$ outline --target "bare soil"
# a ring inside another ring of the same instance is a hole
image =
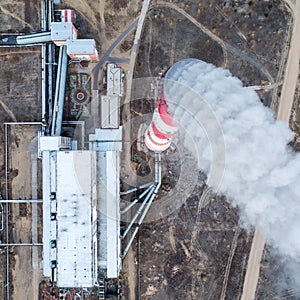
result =
[[[269,107],[276,97],[282,80],[281,68],[285,63],[291,17],[282,1],[219,1],[153,1],[147,16],[135,69],[134,77],[156,76],[178,60],[188,57],[195,57],[227,68],[246,85],[263,85],[276,82],[279,88],[260,92],[262,102]],[[184,205],[165,219],[142,226],[137,245],[132,248],[127,262],[132,263],[123,266],[123,299],[200,299],[220,299],[225,292],[226,299],[239,299],[252,235],[239,227],[238,210],[231,207],[223,197],[209,196],[205,206],[199,208],[200,199],[205,187],[204,178],[200,173],[197,186]],[[40,85],[41,55],[39,47],[0,48],[0,123],[11,121],[39,121],[41,117],[41,96]],[[138,17],[143,1],[115,0],[61,0],[61,7],[75,8],[77,15],[76,25],[79,29],[79,38],[95,38],[100,48],[101,56],[121,32]],[[31,158],[28,146],[37,132],[18,128],[11,133],[10,180],[10,196],[18,198],[31,197]],[[1,33],[31,32],[40,30],[40,3],[36,0],[13,1],[3,0],[0,4],[0,15]],[[40,272],[33,281],[31,250],[26,248],[12,249],[13,299],[34,299],[32,290],[37,288]],[[28,241],[32,233],[30,219],[33,210],[27,205],[12,207],[15,230],[9,234],[16,241]],[[277,292],[269,293],[277,270],[272,268],[272,256],[264,263],[257,299],[272,299]],[[132,32],[111,55],[123,58],[129,58],[134,36]],[[1,186],[3,192],[4,176],[4,135],[2,126],[0,137]],[[0,298],[4,291],[4,255],[0,250]],[[152,104],[148,101],[141,107],[131,107],[132,111],[145,114],[151,110]],[[176,178],[164,176],[164,188],[176,183]],[[177,171],[168,162],[164,170]],[[294,120],[298,121],[298,101]],[[41,237],[41,227],[39,222],[39,237]],[[127,282],[126,277],[137,282]],[[296,96],[299,101],[299,89]]]
[[[40,121],[41,111],[41,51],[40,47],[25,47],[23,48],[0,48],[0,90],[1,94],[0,101],[0,121],[2,125],[0,129],[0,159],[1,167],[0,187],[4,196],[5,179],[4,154],[4,122]],[[30,199],[32,195],[31,184],[31,166],[30,143],[37,135],[37,127],[24,126],[20,127],[16,126],[12,131],[9,130],[9,199]],[[10,277],[10,287],[11,299],[37,299],[38,283],[42,274],[40,269],[41,251],[38,250],[39,262],[36,262],[38,266],[34,273],[32,265],[32,249],[28,247],[9,247]],[[40,30],[39,2],[35,0],[27,1],[1,1],[0,12],[1,33],[26,33]],[[10,214],[9,225],[9,243],[31,243],[32,234],[31,229],[32,212],[30,204],[14,205],[9,205]],[[0,256],[0,299],[5,299],[5,253],[1,247]],[[41,217],[38,221],[39,242],[41,240]],[[6,232],[3,231],[3,242],[6,242]],[[42,195],[39,188],[38,196]]]

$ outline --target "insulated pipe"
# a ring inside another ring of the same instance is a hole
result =
[[[2,203],[0,204],[1,214],[0,212],[1,218],[1,226],[0,231],[3,231],[4,229],[4,220],[3,215],[4,209]]]
[[[133,188],[123,192],[120,192],[120,195],[124,195],[137,191],[137,190],[149,187],[151,185],[153,185],[153,182],[145,184],[144,184],[140,186]]]
[[[48,94],[47,101],[48,109],[47,107],[49,120],[53,119],[52,118],[53,108],[53,44],[51,43],[50,42],[47,46],[47,51],[48,61],[47,66],[48,72]]]
[[[156,153],[155,158],[155,179],[157,184],[153,192],[152,188],[148,195],[151,195],[151,197],[139,220],[137,225],[128,242],[122,254],[120,254],[120,258],[123,259],[126,255],[143,221],[147,213],[150,208],[153,201],[161,185],[161,157],[160,153]],[[126,228],[129,229],[125,231],[123,235],[128,232],[130,228]],[[143,203],[147,204],[146,203],[148,196],[147,197]],[[140,210],[142,210],[142,207],[140,207]]]
[[[49,124],[51,123],[53,110],[53,51],[54,47],[52,43],[49,43],[46,45],[47,49],[48,63],[47,67],[48,73],[47,71],[48,77],[48,95],[47,102],[48,106],[47,109],[49,120]],[[50,25],[53,21],[53,2],[52,0],[48,2],[48,15],[47,30],[50,30]]]
[[[121,239],[124,239],[127,234],[136,220],[138,216],[139,216],[149,199],[153,193],[155,188],[155,186],[153,186],[150,190],[144,201],[142,203],[138,210],[135,214],[130,223],[121,237]]]
[[[25,199],[23,200],[0,200],[0,204],[3,203],[41,203],[44,201],[41,199]]]
[[[159,153],[155,153],[155,182],[157,183],[161,183],[161,154]]]
[[[128,242],[124,250],[123,254],[120,255],[121,259],[123,259],[126,255],[137,233],[139,229],[139,228],[143,221],[154,199],[156,195],[158,190],[160,187],[161,183],[158,183],[158,184],[155,189],[143,213],[139,220],[137,225]]]
[[[46,82],[46,45],[44,44],[42,44],[42,74],[41,78],[42,86],[41,92],[42,94],[42,116],[41,116],[42,121],[45,121],[46,109],[46,85],[47,87]]]
[[[10,244],[6,243],[0,243],[0,247],[16,246],[43,246],[43,243],[8,243]]]
[[[41,3],[41,28],[43,31],[47,29],[47,22],[46,18],[47,4],[46,0],[42,0]]]
[[[141,194],[133,201],[125,208],[119,212],[122,214],[126,213],[131,207],[132,207],[141,199],[147,194],[154,185],[152,185],[149,187]]]
[[[60,137],[61,133],[62,126],[63,112],[65,94],[65,90],[67,73],[68,59],[66,46],[61,46],[62,48],[62,62],[61,71],[60,86],[58,98],[58,109],[56,129],[55,135]]]

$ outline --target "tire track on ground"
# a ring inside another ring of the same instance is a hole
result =
[[[14,114],[6,104],[1,100],[0,99],[0,104],[8,115],[9,115],[13,122],[17,122],[17,120]]]

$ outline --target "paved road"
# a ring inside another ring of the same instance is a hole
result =
[[[98,77],[100,69],[104,66],[102,65],[108,61],[114,61],[119,60],[115,58],[111,58],[110,55],[111,53],[120,42],[136,27],[138,23],[138,19],[135,20],[135,21],[130,24],[128,28],[125,29],[119,37],[115,40],[104,54],[102,58],[100,59],[98,63],[95,67],[92,72],[94,76],[93,90],[98,90]]]
[[[144,24],[147,12],[150,4],[150,0],[145,0],[138,20],[136,33],[135,34],[134,43],[131,52],[129,65],[126,80],[126,95],[124,101],[124,106],[125,104],[124,110],[125,112],[123,118],[123,123],[130,128],[129,130],[124,130],[123,135],[123,146],[124,144],[123,159],[124,163],[122,167],[125,173],[129,175],[130,181],[132,183],[136,181],[136,174],[132,170],[130,165],[131,157],[131,153],[130,149],[132,144],[131,129],[131,124],[130,122],[131,116],[130,107],[130,103],[132,96],[131,92],[133,80],[133,76],[136,59],[138,52],[142,31]]]
[[[299,71],[300,49],[300,1],[298,0],[294,8],[294,24],[289,53],[281,96],[278,110],[277,119],[285,121],[289,123],[290,116],[294,98],[295,90],[298,78]],[[265,244],[265,240],[258,228],[256,228],[249,257],[248,264],[244,282],[242,300],[251,300],[255,299],[255,294],[259,276],[260,264]]]

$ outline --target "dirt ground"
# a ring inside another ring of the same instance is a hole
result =
[[[259,92],[262,102],[269,107],[276,99],[282,76],[281,72],[285,62],[290,25],[290,15],[283,3],[279,1],[250,2],[236,1],[183,2],[179,1],[154,1],[145,24],[135,71],[135,77],[157,76],[159,72],[164,71],[175,62],[187,57],[194,57],[227,68],[247,86],[261,86],[275,83],[275,88]],[[212,196],[205,207],[197,210],[203,190],[200,185],[181,208],[168,217],[154,223],[143,225],[140,234],[140,299],[240,299],[244,274],[251,242],[251,233],[239,228],[238,211],[230,206],[225,198]],[[275,287],[275,273],[269,269],[270,264],[265,264],[256,299],[271,299],[281,293]],[[270,38],[271,31],[277,38]],[[197,245],[191,244],[191,238]],[[269,284],[264,286],[265,280]],[[195,222],[198,217],[201,221]]]
[[[11,169],[18,170],[18,175],[13,178],[11,185],[11,195],[12,199],[30,199],[38,197],[41,198],[41,194],[38,191],[33,181],[42,182],[36,178],[41,177],[40,164],[37,163],[37,131],[41,129],[40,126],[12,126],[10,131],[9,148],[10,158],[9,165]],[[38,286],[42,276],[42,271],[40,267],[41,261],[41,247],[21,247],[16,246],[14,249],[14,264],[11,269],[12,270],[13,292],[12,299],[38,299]],[[33,212],[34,207],[42,204],[15,204],[10,206],[11,225],[13,229],[12,234],[12,242],[19,243],[29,243],[33,242],[33,229],[39,238],[36,242],[42,242],[41,231],[42,225],[41,214],[37,214],[34,219]],[[33,227],[34,222],[36,222],[36,227]],[[37,233],[39,228],[40,234]]]
[[[14,33],[18,32],[21,33],[25,33],[37,31],[40,29],[40,1],[36,0],[26,0],[22,1],[14,0],[2,0],[0,4],[0,15],[1,33]]]
[[[293,130],[296,134],[296,140],[294,146],[294,147],[298,152],[300,149],[300,79],[298,79],[298,82],[296,88],[294,103],[292,111],[292,115],[290,121],[290,125]],[[300,66],[299,68],[299,74],[300,72]]]
[[[25,47],[23,48],[0,48],[0,121],[2,125],[0,129],[0,136],[1,190],[4,194],[5,181],[4,148],[4,122],[40,121],[41,113],[41,90],[40,86],[41,70],[41,47]],[[40,191],[32,191],[32,159],[36,160],[37,185],[40,185],[40,165],[36,159],[31,157],[30,147],[32,140],[36,138],[38,127],[27,126],[21,127],[15,126],[10,132],[9,163],[9,199],[31,199],[33,195],[41,197]],[[9,248],[10,276],[11,285],[10,287],[11,299],[38,299],[38,285],[42,274],[40,269],[41,249],[34,250],[29,247],[16,247]],[[1,33],[32,32],[40,29],[40,9],[38,0],[27,1],[1,1],[0,12]],[[9,243],[23,243],[32,243],[32,208],[30,204],[9,205],[10,214],[9,233]],[[1,287],[1,298],[5,299],[5,252],[1,251],[0,279]],[[37,238],[41,243],[41,218],[35,217],[38,229]],[[41,208],[37,206],[37,215],[41,214]],[[33,271],[32,257],[35,261],[34,265],[35,271]]]
[[[276,105],[276,100],[281,87],[282,72],[286,57],[291,21],[289,12],[281,1],[220,1],[167,1],[153,0],[147,15],[134,73],[134,77],[156,76],[178,60],[188,57],[195,57],[227,68],[245,84],[259,86],[272,85],[271,89],[258,91],[263,103],[268,106]],[[206,189],[203,175],[200,174],[197,186],[184,205],[166,218],[142,226],[139,238],[126,259],[122,273],[123,280],[122,299],[238,299],[241,292],[251,238],[251,234],[240,228],[237,209],[232,208],[224,198],[208,194],[203,205],[201,198]],[[39,46],[22,48],[0,48],[0,123],[11,121],[39,121],[41,117],[41,98],[40,83],[41,55]],[[99,46],[100,58],[123,30],[137,18],[143,1],[113,0],[61,0],[61,6],[76,9],[79,38],[94,38]],[[36,132],[35,128],[21,129],[16,127],[11,134],[10,170],[12,187],[9,197],[32,198],[32,157],[30,151]],[[0,4],[0,16],[1,32],[7,33],[39,31],[40,15],[39,0],[12,1],[4,0]],[[12,251],[13,299],[34,299],[33,288],[37,288],[41,273],[38,266],[35,277],[31,274],[33,266],[31,249],[15,247]],[[16,241],[28,242],[32,234],[31,218],[34,213],[29,205],[15,205],[12,209],[12,221],[15,227],[10,236]],[[269,255],[267,250],[265,256],[269,259],[263,262],[263,270],[258,293],[258,299],[271,299],[277,295],[272,286],[276,269],[271,269],[274,258]],[[112,57],[129,58],[134,36],[131,32],[111,54]],[[1,186],[3,191],[4,177],[4,134],[1,126],[0,144]],[[4,282],[4,255],[0,253],[0,283]],[[152,105],[147,103],[143,108],[131,107],[134,112],[148,113]],[[165,175],[164,187],[167,192],[171,181]],[[172,166],[168,162],[164,173]],[[38,179],[40,167],[37,162]],[[125,69],[129,65],[122,63]]]
[[[61,6],[72,8],[76,11],[77,17],[76,25],[79,29],[79,38],[91,38],[95,39],[100,48],[100,53],[104,53],[117,36],[121,34],[124,29],[136,18],[138,17],[141,7],[141,1],[135,0],[130,1],[126,0],[80,0],[76,1],[66,0],[61,0]],[[131,39],[129,43],[133,43]],[[130,46],[127,50],[130,51]]]

